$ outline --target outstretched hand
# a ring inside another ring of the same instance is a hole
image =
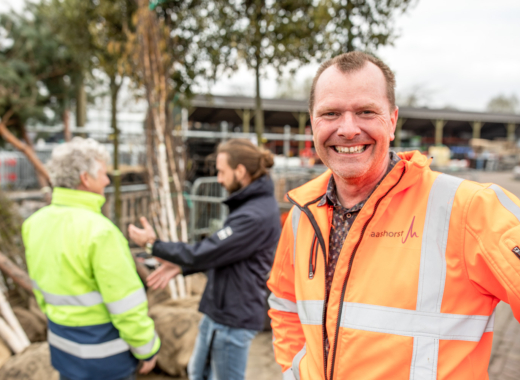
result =
[[[157,237],[153,228],[149,223],[145,217],[141,217],[140,220],[141,223],[144,228],[139,228],[132,224],[129,225],[128,230],[128,234],[130,239],[135,242],[138,246],[143,247],[145,246],[147,242],[151,242],[155,241]]]
[[[164,289],[168,284],[170,280],[182,272],[180,266],[156,257],[156,258],[162,265],[148,276],[146,280],[148,286],[155,290],[159,288]]]

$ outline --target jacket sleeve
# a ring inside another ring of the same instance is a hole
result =
[[[153,255],[181,266],[185,275],[225,266],[247,258],[252,254],[268,244],[272,239],[268,234],[275,233],[273,228],[265,228],[251,215],[240,215],[236,217],[230,216],[226,221],[223,228],[204,240],[193,245],[180,242],[169,242],[155,241],[153,248]]]
[[[272,293],[269,298],[269,303],[270,309],[268,313],[271,319],[271,324],[273,332],[273,343],[276,361],[282,366],[283,375],[284,380],[293,379],[292,368],[292,362],[294,358],[302,349],[305,343],[303,331],[297,311],[294,276],[293,253],[294,239],[291,222],[294,214],[294,206],[284,225],[279,243],[270,277],[267,284]]]
[[[516,319],[520,321],[520,200],[510,193],[496,185],[492,185],[486,189],[480,190],[474,196],[466,213],[466,228],[464,240],[464,255],[467,272],[470,280],[482,294],[497,298],[510,304]]]
[[[29,247],[29,233],[28,231],[30,227],[30,219],[27,219],[22,225],[22,238],[24,245],[26,248],[26,256],[27,266],[29,277],[32,274],[30,268],[32,267],[29,265],[30,259],[28,254],[27,247]],[[33,293],[38,305],[43,313],[47,315],[46,304],[45,300],[40,290],[36,287],[35,287],[33,282]]]
[[[95,279],[108,311],[112,322],[119,331],[121,338],[129,344],[131,352],[137,359],[146,360],[154,356],[159,350],[161,343],[155,329],[154,322],[148,315],[148,304],[145,291],[136,271],[135,265],[126,241],[122,234],[114,228],[106,230],[96,238],[91,247],[90,256]]]

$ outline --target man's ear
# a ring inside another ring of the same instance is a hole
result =
[[[395,138],[395,132],[399,116],[398,117],[399,111],[399,110],[398,106],[395,106],[395,109],[390,114],[391,125],[389,133],[390,131],[390,141],[393,141]]]
[[[247,172],[247,170],[243,164],[238,164],[235,170],[237,179],[240,181],[246,176]]]
[[[78,187],[88,189],[89,187],[90,180],[89,176],[87,172],[84,172],[80,174],[80,183]]]

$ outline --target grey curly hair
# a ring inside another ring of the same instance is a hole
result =
[[[86,172],[96,179],[99,168],[99,162],[109,163],[110,157],[105,147],[93,139],[87,138],[75,137],[69,142],[60,145],[53,150],[51,158],[46,165],[49,172],[51,182],[54,187],[60,187],[76,189],[80,183],[80,175]]]

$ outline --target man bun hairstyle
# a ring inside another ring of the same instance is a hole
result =
[[[274,165],[274,157],[272,153],[266,149],[260,148],[255,145],[250,141],[246,139],[231,139],[218,145],[216,154],[223,153],[227,153],[229,166],[234,170],[239,164],[243,165],[253,181],[268,173],[268,169]]]
[[[390,104],[390,108],[394,110],[396,106],[395,101],[395,88],[396,84],[394,75],[390,68],[382,61],[378,58],[370,54],[358,51],[354,51],[339,55],[323,63],[319,68],[313,80],[310,93],[309,104],[309,110],[312,116],[315,99],[315,91],[317,82],[322,73],[331,66],[335,66],[343,73],[350,73],[361,69],[369,62],[377,66],[381,71],[385,79],[386,84],[387,98]]]

